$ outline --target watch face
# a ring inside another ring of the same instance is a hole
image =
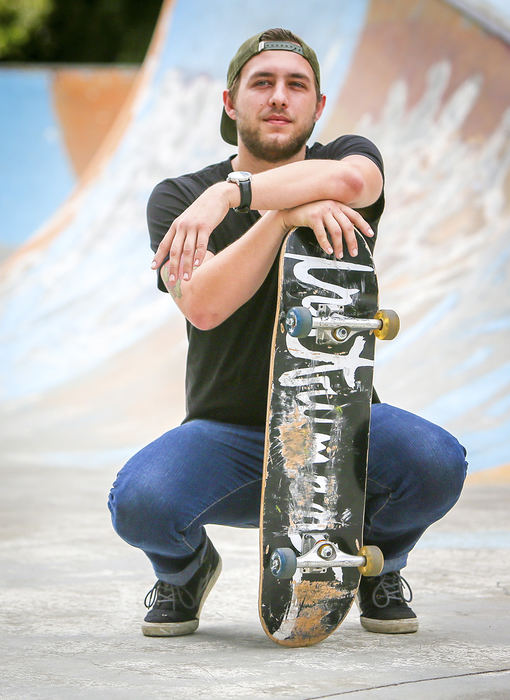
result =
[[[231,173],[230,173],[227,179],[231,179],[237,181],[246,181],[251,180],[252,175],[248,172],[244,171],[235,171]]]

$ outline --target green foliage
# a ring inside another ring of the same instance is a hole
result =
[[[0,58],[15,55],[30,39],[34,32],[43,26],[53,8],[53,0],[0,0]]]
[[[17,37],[4,40],[6,49],[2,50],[2,41],[0,37],[0,59],[22,61],[109,63],[114,62],[139,63],[143,60],[153,32],[163,0],[80,0],[0,0],[0,26],[7,22],[6,37]]]

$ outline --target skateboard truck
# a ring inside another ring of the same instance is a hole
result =
[[[375,336],[382,340],[391,340],[397,336],[400,326],[399,317],[395,311],[380,309],[373,318],[358,318],[345,316],[337,312],[330,313],[327,306],[321,304],[315,317],[307,307],[291,307],[286,315],[285,324],[287,332],[293,337],[303,338],[309,336],[312,330],[316,330],[317,343],[337,344],[343,343],[356,333],[368,330],[373,331]]]
[[[273,551],[269,563],[271,572],[276,578],[287,579],[292,578],[298,568],[303,570],[303,574],[312,571],[324,572],[333,567],[344,567],[357,568],[363,576],[376,576],[380,574],[384,564],[384,560],[381,550],[375,546],[364,546],[360,548],[357,555],[352,555],[344,552],[323,533],[308,533],[303,536],[303,553],[298,556],[292,548],[278,548]]]

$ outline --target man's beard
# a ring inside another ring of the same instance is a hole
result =
[[[261,137],[259,132],[256,128],[244,124],[242,120],[237,119],[237,128],[239,136],[250,153],[257,158],[267,162],[274,163],[288,160],[297,154],[302,148],[307,141],[311,134],[315,125],[315,121],[313,120],[289,140],[283,143],[271,140],[271,137],[266,137],[266,142]]]

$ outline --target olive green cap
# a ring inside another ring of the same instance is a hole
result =
[[[236,78],[245,64],[254,56],[263,51],[270,50],[282,50],[295,52],[302,56],[308,61],[311,66],[320,89],[320,69],[318,60],[315,52],[302,40],[298,37],[300,45],[290,41],[260,40],[264,32],[255,35],[244,42],[240,47],[230,63],[227,75],[227,89],[231,89]],[[223,109],[220,131],[223,140],[232,145],[237,145],[237,132],[235,120],[232,120]]]

